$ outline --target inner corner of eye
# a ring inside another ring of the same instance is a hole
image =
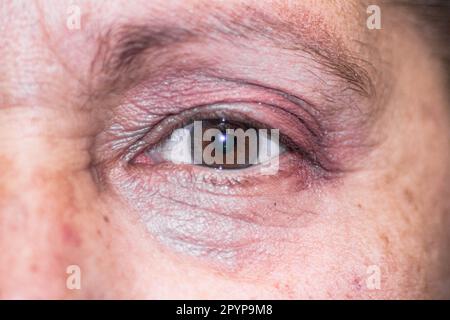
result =
[[[243,169],[270,161],[287,150],[279,141],[279,129],[262,129],[253,127],[246,123],[228,121],[222,117],[217,119],[194,121],[186,126],[172,131],[170,136],[157,145],[151,148],[146,153],[153,163],[168,162],[176,164],[189,164],[225,170],[229,169]]]

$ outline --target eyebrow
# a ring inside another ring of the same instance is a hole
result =
[[[249,44],[262,40],[280,49],[289,50],[303,56],[307,55],[322,66],[326,72],[334,75],[344,82],[350,89],[365,97],[371,97],[375,95],[375,87],[367,67],[371,66],[369,62],[352,53],[341,43],[336,35],[332,35],[326,28],[320,18],[305,13],[298,23],[291,23],[279,17],[273,17],[254,9],[246,8],[245,17],[224,12],[210,12],[210,22],[202,24],[183,24],[183,26],[161,23],[157,17],[152,23],[125,24],[107,28],[105,33],[98,36],[98,50],[91,64],[91,70],[92,78],[99,79],[102,88],[108,87],[108,93],[122,87],[125,84],[137,80],[146,62],[145,57],[154,54],[160,53],[172,47],[201,39],[209,41],[229,41],[233,43],[238,39]]]

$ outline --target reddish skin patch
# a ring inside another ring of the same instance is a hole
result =
[[[352,286],[355,291],[361,291],[362,287],[362,280],[361,278],[356,276],[357,277],[354,277],[352,282]]]
[[[295,292],[291,286],[291,285],[287,283],[277,282],[272,286],[287,297],[287,299],[295,299]]]
[[[414,209],[414,210],[418,211],[418,206],[416,201],[416,197],[415,196],[411,190],[407,188],[405,188],[404,191],[404,195],[407,202],[411,204],[411,205]]]
[[[38,266],[34,264],[33,263],[30,267],[30,271],[33,273],[37,273],[39,270]]]
[[[82,243],[81,237],[78,234],[73,228],[73,227],[67,224],[63,224],[65,225],[62,225],[62,234],[63,242],[69,245],[76,247],[80,247]]]

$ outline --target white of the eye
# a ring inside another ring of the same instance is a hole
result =
[[[191,137],[192,125],[186,127],[174,130],[170,138],[166,140],[163,144],[151,151],[153,155],[175,164],[192,164],[193,162],[191,144]],[[263,129],[258,132],[259,147],[258,156],[258,163],[261,164],[269,161],[277,157],[286,150],[279,143],[279,138],[278,131],[272,130],[269,138],[266,130]]]
[[[261,164],[269,161],[277,157],[286,150],[285,148],[279,144],[279,134],[278,130],[271,130],[270,139],[268,136],[267,131],[263,129],[259,131],[259,135],[258,137],[259,141],[258,162]]]
[[[187,127],[183,128],[174,130],[170,138],[168,139],[155,151],[160,153],[161,157],[165,160],[177,164],[183,164],[181,163],[190,164],[193,162],[191,151],[191,139],[190,130]]]

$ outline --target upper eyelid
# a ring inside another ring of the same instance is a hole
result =
[[[160,113],[164,114],[165,105],[167,100],[168,104],[172,104],[170,95],[176,96],[179,106],[170,106],[168,113],[176,113],[189,109],[203,107],[215,104],[227,104],[238,103],[261,104],[271,105],[283,109],[304,120],[312,134],[316,136],[320,136],[320,131],[324,131],[331,128],[322,128],[320,118],[329,116],[325,112],[322,116],[322,108],[314,104],[305,97],[297,95],[290,91],[284,90],[274,85],[270,85],[252,80],[243,78],[217,76],[213,73],[200,72],[199,74],[195,73],[188,76],[182,76],[168,77],[169,80],[161,80],[162,84],[166,82],[171,93],[168,98],[164,95],[162,101],[158,103],[161,107]],[[140,88],[129,95],[137,97],[124,103],[137,103],[139,108],[146,109],[147,105],[141,106],[140,101],[147,103],[149,99],[154,99],[160,101],[160,92],[165,88],[157,84],[152,83],[149,90],[145,86],[143,95]],[[183,106],[183,100],[192,100]]]
[[[209,118],[214,119],[223,117],[222,115],[216,116],[211,115],[212,112],[217,110],[202,111],[201,109],[210,108],[217,108],[222,112],[230,114],[224,116],[230,119],[237,121],[247,122],[253,125],[263,128],[274,128],[268,123],[263,120],[257,121],[243,111],[239,111],[239,106],[245,106],[245,102],[239,103],[227,104],[228,110],[220,105],[215,105],[201,106],[188,111],[190,115],[186,115],[174,125],[165,129],[166,133],[162,135],[160,127],[166,126],[165,122],[171,122],[171,118],[169,117],[158,123],[158,128],[152,128],[137,142],[141,145],[136,147],[137,144],[130,146],[131,153],[127,152],[124,153],[124,161],[131,162],[144,152],[153,146],[160,143],[165,139],[169,137],[176,127],[177,128],[192,121],[196,117],[199,119]],[[288,128],[284,125],[284,129],[280,129],[280,143],[282,143],[293,152],[302,156],[303,159],[315,167],[327,170],[325,159],[328,162],[327,156],[323,153],[321,153],[316,142],[312,141],[312,135],[308,138],[304,130],[302,134],[300,130],[304,123],[299,122],[298,125],[288,130],[296,133],[297,137],[302,137],[301,142],[293,136],[285,132]],[[241,114],[239,119],[236,115],[231,116],[231,106]],[[292,117],[292,120],[297,119],[290,113],[286,111],[286,117]],[[156,130],[157,136],[152,136],[149,140],[149,136],[152,132]],[[275,108],[270,105],[266,105],[266,107]],[[183,116],[176,115],[178,118]]]
[[[320,163],[334,171],[340,171],[344,166],[343,161],[347,161],[346,167],[351,166],[348,157],[351,153],[352,162],[362,158],[373,144],[368,146],[365,142],[365,138],[368,131],[365,126],[360,126],[359,114],[352,114],[352,121],[333,110],[334,115],[320,114],[323,107],[313,104],[301,96],[297,96],[290,91],[267,84],[263,84],[247,79],[218,77],[214,74],[203,72],[173,75],[155,80],[155,82],[145,83],[130,90],[113,111],[110,120],[105,124],[107,128],[111,126],[107,123],[124,125],[126,131],[121,131],[105,129],[109,136],[108,140],[120,140],[121,147],[95,157],[97,162],[104,162],[106,157],[110,159],[119,159],[126,163],[148,143],[141,138],[157,123],[161,122],[168,115],[175,115],[181,112],[218,103],[241,104],[252,104],[245,107],[253,109],[260,103],[289,113],[299,121],[303,123],[302,127],[305,139],[310,139],[310,151],[314,148],[325,150],[318,158]],[[137,140],[142,144],[131,147]],[[127,126],[128,122],[137,126]],[[135,153],[127,152],[132,149]],[[335,123],[339,125],[336,130]]]
[[[304,113],[304,118],[311,122],[312,118],[304,110],[305,104],[295,103],[286,98],[286,94],[279,90],[272,90],[268,87],[236,79],[216,78],[215,76],[202,73],[200,77],[194,74],[189,77],[173,78],[174,84],[170,83],[170,89],[175,91],[178,102],[174,106],[172,101],[164,97],[162,102],[158,93],[160,89],[158,85],[142,86],[134,88],[112,111],[105,124],[106,128],[100,136],[107,138],[108,145],[113,140],[116,147],[107,152],[110,158],[120,159],[125,162],[129,161],[133,155],[118,155],[119,150],[130,149],[130,145],[140,140],[149,132],[151,128],[163,121],[167,115],[176,115],[180,113],[190,112],[195,109],[206,107],[217,104],[241,104],[248,105],[264,104],[279,108],[289,108],[294,116]],[[192,90],[184,90],[180,94],[176,93],[177,83],[182,81],[181,88],[186,88],[185,81]],[[99,153],[96,157],[95,163],[100,163],[107,161],[105,156]],[[130,121],[140,125],[134,128],[125,124]],[[98,144],[103,145],[102,137]],[[139,152],[140,148],[138,146],[134,151]],[[205,86],[209,89],[204,92]],[[141,141],[143,146],[146,141]],[[112,148],[107,146],[106,150]]]

